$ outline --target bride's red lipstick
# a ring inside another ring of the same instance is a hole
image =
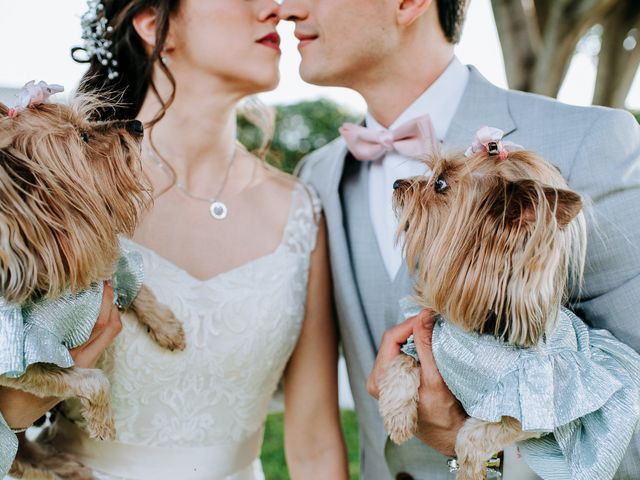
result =
[[[276,32],[272,32],[259,39],[256,43],[258,43],[270,48],[272,48],[279,52],[280,52],[280,35]]]

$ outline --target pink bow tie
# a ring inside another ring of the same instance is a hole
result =
[[[350,123],[343,124],[339,130],[353,156],[359,160],[376,160],[388,153],[395,150],[399,153],[408,157],[418,157],[432,151],[437,144],[437,141],[429,115],[425,115],[409,121],[392,130],[383,130],[375,131],[369,128]]]

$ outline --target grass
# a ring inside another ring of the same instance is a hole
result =
[[[261,456],[264,471],[266,480],[289,480],[289,477],[285,461],[283,447],[283,415],[279,413],[268,415],[265,429],[265,433]],[[346,410],[341,411],[341,421],[342,425],[348,452],[349,470],[351,480],[359,480],[359,437],[357,416],[354,411]]]

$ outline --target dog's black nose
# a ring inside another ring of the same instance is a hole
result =
[[[403,180],[399,179],[398,179],[394,181],[393,185],[393,189],[395,190],[399,188],[402,184]]]
[[[144,127],[142,123],[138,120],[132,120],[127,123],[127,131],[131,134],[136,137],[140,137],[140,138],[144,136]]]

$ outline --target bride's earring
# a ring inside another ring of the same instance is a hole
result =
[[[162,52],[160,56],[160,59],[162,63],[166,66],[169,66],[170,62],[170,59],[166,52]]]

